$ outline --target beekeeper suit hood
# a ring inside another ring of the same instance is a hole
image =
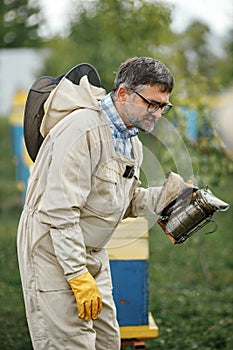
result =
[[[65,117],[73,111],[78,109],[85,108],[91,109],[97,111],[101,111],[101,106],[98,101],[103,98],[106,94],[105,89],[101,87],[97,87],[91,84],[88,79],[87,75],[84,75],[80,80],[78,85],[74,83],[69,79],[65,75],[57,86],[50,94],[45,104],[45,114],[41,124],[40,132],[44,138],[54,126]]]

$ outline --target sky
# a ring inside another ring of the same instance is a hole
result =
[[[198,19],[209,25],[214,35],[221,37],[233,26],[233,0],[160,0],[176,7],[172,12],[173,20],[172,29],[178,32],[183,30],[191,20]],[[67,22],[72,12],[72,3],[77,2],[77,0],[40,0],[43,7],[49,23],[46,29],[54,33],[64,34]],[[89,2],[93,0],[85,0]]]
[[[187,25],[192,19],[198,19],[208,24],[211,29],[215,35],[220,36],[224,35],[233,25],[233,0],[166,0],[163,1],[171,4],[176,7],[172,14],[174,18],[173,23],[173,29],[178,31],[184,29]]]

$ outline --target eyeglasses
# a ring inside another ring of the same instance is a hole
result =
[[[130,89],[139,96],[142,100],[148,104],[147,111],[148,113],[152,113],[156,112],[159,108],[162,110],[161,114],[163,115],[167,113],[172,108],[172,104],[170,103],[161,103],[157,101],[154,101],[152,102],[139,93],[133,89]]]

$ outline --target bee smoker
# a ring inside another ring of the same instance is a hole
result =
[[[185,183],[183,179],[177,174],[171,172],[167,174],[167,178],[161,192],[156,209],[156,211],[160,216],[157,222],[172,242],[176,244],[182,243],[207,224],[211,222],[215,224],[214,230],[208,233],[213,233],[216,229],[216,225],[212,218],[213,214],[217,211],[225,211],[229,208],[229,204],[216,197],[208,188],[200,189],[192,185]]]

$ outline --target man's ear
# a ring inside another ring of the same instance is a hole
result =
[[[117,96],[118,102],[128,102],[129,96],[128,92],[125,86],[120,86],[117,91]]]

